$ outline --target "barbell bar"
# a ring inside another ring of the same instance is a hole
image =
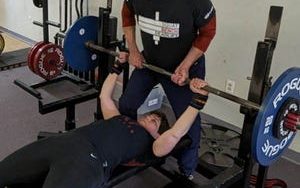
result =
[[[259,105],[255,103],[236,96],[223,91],[208,85],[203,88],[203,89],[211,93],[234,102],[242,105],[247,108],[257,110],[257,112],[260,108],[260,106]],[[108,49],[101,46],[95,44],[91,41],[87,41],[85,44],[86,47],[90,49],[106,53],[113,56],[118,57],[119,57],[120,54],[119,53]],[[171,75],[173,74],[159,67],[152,65],[148,63],[143,63],[143,66],[148,69],[153,71],[164,75],[169,77],[173,76]],[[186,82],[187,84],[190,82],[189,78]]]

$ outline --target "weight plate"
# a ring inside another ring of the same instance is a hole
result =
[[[300,99],[300,68],[293,67],[287,70],[282,74],[280,76],[275,82],[266,96],[263,102],[259,112],[256,119],[252,136],[252,141],[251,145],[252,149],[252,154],[258,163],[264,166],[269,166],[279,158],[284,150],[289,146],[295,136],[295,132],[290,132],[284,139],[280,139],[276,137],[273,133],[274,126],[278,126],[279,125],[274,125],[275,119],[285,101],[291,98],[298,100]]]
[[[201,138],[200,142],[199,159],[210,165],[218,167],[224,167],[226,168],[231,167],[234,163],[234,158],[237,156],[239,147],[240,139],[240,133],[224,127],[218,125],[202,124]]]
[[[41,47],[37,52],[34,58],[33,69],[34,67],[34,72],[43,78],[47,80],[50,80],[54,78],[59,75],[62,71],[65,65],[65,62],[62,50],[60,46],[50,43]]]
[[[93,70],[97,65],[98,59],[98,55],[87,48],[85,45],[86,42],[91,41],[97,43],[98,27],[99,22],[99,18],[94,16],[86,16],[77,20],[73,25],[67,32],[64,41],[64,54],[66,61],[70,67],[76,70],[81,71],[86,71]]]
[[[292,98],[288,98],[285,102],[281,107],[276,117],[275,122],[273,129],[273,132],[274,136],[280,139],[284,139],[289,134],[291,130],[287,129],[285,126],[285,121],[288,119],[286,119],[289,113],[293,112],[294,113],[299,113],[300,111],[300,100],[297,100]]]
[[[47,44],[43,41],[36,43],[31,49],[28,53],[27,58],[28,66],[31,71],[35,73],[33,68],[34,56],[35,56],[37,51],[44,45]]]

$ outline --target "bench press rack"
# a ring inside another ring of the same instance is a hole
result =
[[[238,156],[235,159],[233,166],[225,169],[220,168],[208,169],[207,166],[200,166],[205,163],[199,161],[197,170],[199,174],[205,175],[210,179],[208,183],[204,185],[198,185],[184,178],[177,173],[171,172],[166,169],[161,165],[155,165],[154,168],[159,172],[173,181],[165,186],[165,188],[171,187],[202,188],[211,188],[228,187],[232,188],[239,187],[247,188],[250,187],[250,180],[255,163],[251,155],[251,147],[249,143],[251,143],[254,121],[257,115],[257,111],[253,110],[250,110],[241,106],[240,111],[241,113],[245,114],[244,126],[243,126],[241,139]],[[272,6],[270,9],[268,23],[264,41],[258,42],[255,60],[253,67],[253,71],[251,79],[250,88],[248,96],[248,100],[257,104],[261,104],[266,94],[271,86],[271,78],[269,76],[273,53],[275,49],[279,31],[283,8],[283,7]],[[267,176],[268,167],[266,167],[259,165],[257,180],[255,187],[258,188],[264,188],[264,182]],[[210,171],[208,175],[205,171]]]
[[[248,188],[250,184],[249,182],[252,171],[255,164],[250,153],[251,147],[249,146],[253,129],[254,119],[258,113],[241,107],[240,111],[245,115],[244,125],[242,131],[241,141],[238,155],[233,166],[226,169],[217,168],[211,169],[199,161],[197,171],[210,179],[207,185],[198,185],[190,181],[183,178],[179,174],[169,171],[162,166],[165,160],[159,160],[150,165],[139,167],[126,167],[120,166],[115,170],[113,175],[108,182],[105,187],[108,188],[116,185],[130,177],[150,167],[152,167],[162,174],[169,178],[172,182],[164,187],[212,188],[210,187],[241,187]],[[108,73],[108,65],[110,58],[108,54],[99,52],[101,54],[99,60],[98,79],[95,83],[94,76],[95,74],[93,70],[88,76],[81,76],[86,74],[73,71],[70,67],[66,67],[62,77],[59,77],[53,80],[32,85],[29,86],[21,81],[17,80],[14,83],[19,86],[32,95],[39,99],[39,111],[43,114],[51,112],[62,108],[66,108],[67,114],[65,130],[75,129],[75,104],[89,100],[97,97],[104,81]],[[282,7],[276,7],[272,6],[270,10],[268,25],[264,41],[258,43],[249,92],[248,100],[255,103],[260,104],[271,85],[269,75],[273,52],[275,48],[278,35],[282,12]],[[76,85],[79,91],[83,92],[74,97],[48,104],[42,95],[38,88],[47,87],[51,84],[55,84],[66,81]],[[107,48],[111,48],[112,41],[114,40],[113,35],[110,35],[111,29],[111,20],[110,16],[112,4],[112,0],[108,0],[106,8],[99,7],[99,15],[100,21],[98,33],[98,45]],[[43,25],[44,41],[49,42],[48,4],[48,0],[43,0]],[[259,166],[259,175],[256,188],[263,188],[265,178],[266,178],[268,167]],[[102,114],[99,99],[97,99],[97,110],[94,115],[96,120],[102,119]],[[127,67],[125,71],[123,82],[123,91],[126,86],[129,72]],[[184,148],[190,139],[186,138],[179,143],[186,143],[181,146]]]
[[[257,104],[261,104],[264,98],[271,86],[271,81],[272,77],[269,77],[273,54],[275,49],[279,32],[283,8],[284,7],[271,6],[270,9],[266,32],[264,41],[259,41],[257,46],[256,55],[253,68],[248,96],[248,100]],[[241,187],[248,188],[250,185],[250,179],[255,163],[251,155],[251,147],[249,143],[251,143],[254,122],[258,113],[241,106],[240,112],[245,115],[238,155],[235,160],[235,164],[231,167],[225,170],[216,168],[211,171],[211,174],[217,173],[215,177],[213,177],[212,182],[218,182],[223,175],[227,174],[227,177],[230,177],[230,173],[232,173],[231,180],[220,185],[217,187]],[[268,167],[265,167],[260,164],[257,177],[256,188],[264,188],[264,182],[267,176]],[[202,172],[203,168],[198,165],[198,171]],[[242,168],[242,172],[238,170]]]
[[[76,128],[75,119],[75,105],[89,100],[97,98],[97,110],[94,115],[96,120],[102,119],[102,114],[99,99],[99,92],[105,79],[108,74],[108,66],[114,62],[114,58],[112,58],[106,54],[101,54],[97,64],[99,65],[98,72],[98,80],[95,80],[95,70],[87,72],[81,72],[73,70],[67,64],[61,76],[49,81],[43,81],[39,83],[29,84],[17,79],[13,82],[21,88],[38,99],[39,111],[42,114],[46,114],[61,109],[66,108],[65,132],[66,131]],[[117,24],[117,19],[108,17],[111,11],[111,7],[107,8],[99,8],[99,17],[100,19],[98,40],[99,44],[109,48],[114,48],[118,47],[121,48],[125,46],[124,39],[121,41],[116,40]],[[58,27],[48,20],[48,0],[42,0],[43,20],[42,24],[35,24],[41,26],[43,29],[43,42],[49,42],[49,25]],[[54,38],[56,44],[61,44],[61,41],[64,37],[64,33],[61,32],[56,34]],[[124,71],[123,89],[124,89],[128,80],[129,70],[129,65]],[[67,91],[67,96],[63,96],[63,91],[64,87],[71,88],[71,91]],[[48,134],[42,131],[40,137],[42,137]],[[62,89],[58,96],[54,96],[59,92],[57,88]],[[49,135],[53,135],[50,132]]]
[[[90,85],[83,81],[74,78],[74,76],[64,73],[66,74],[50,81],[46,81],[30,85],[30,86],[23,82],[19,80],[15,80],[14,83],[38,99],[39,112],[42,114],[46,114],[61,109],[66,108],[65,132],[75,128],[75,105],[95,98],[98,96],[98,91]],[[69,91],[68,95],[64,96],[60,92],[56,95],[52,93],[57,92],[57,88],[61,89],[64,88],[69,88],[73,93],[71,96]]]

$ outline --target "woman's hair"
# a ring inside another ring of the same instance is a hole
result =
[[[161,122],[158,132],[160,135],[166,131],[170,128],[167,117],[168,116],[164,115],[166,114],[158,110],[156,110],[149,113],[150,114],[154,114],[160,117],[161,121]]]

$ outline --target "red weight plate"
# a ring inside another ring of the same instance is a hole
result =
[[[35,73],[33,67],[33,63],[34,57],[36,53],[42,46],[46,44],[44,41],[42,41],[37,43],[31,48],[31,49],[28,53],[27,58],[28,66],[31,71]]]
[[[63,54],[62,49],[60,46],[50,43],[45,45],[40,48],[39,49],[34,57],[33,65],[34,71],[37,74],[43,78],[47,80],[50,80],[54,78],[59,75],[62,71],[65,65],[65,62]]]

